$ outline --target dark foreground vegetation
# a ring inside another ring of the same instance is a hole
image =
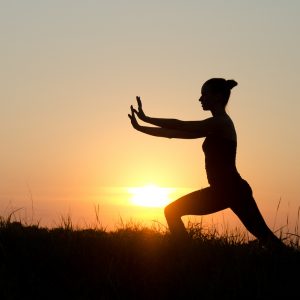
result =
[[[0,299],[172,299],[272,299],[280,297],[284,299],[293,299],[299,296],[300,253],[296,244],[288,246],[290,250],[282,253],[265,250],[255,242],[243,242],[242,236],[220,236],[210,233],[204,233],[200,225],[190,228],[191,241],[189,245],[176,244],[167,233],[157,229],[145,228],[131,224],[111,232],[101,229],[75,229],[68,223],[53,229],[42,228],[37,225],[24,225],[18,222],[0,220]]]

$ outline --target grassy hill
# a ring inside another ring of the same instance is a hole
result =
[[[279,253],[263,249],[257,242],[245,242],[242,236],[236,235],[219,236],[211,232],[204,232],[200,226],[190,227],[191,242],[186,246],[172,240],[166,231],[129,224],[110,232],[100,228],[84,229],[74,229],[71,223],[66,223],[59,227],[50,229],[2,219],[0,223],[0,299],[172,299],[269,299],[280,296],[286,299],[298,293],[300,265],[299,238],[297,244],[289,245],[290,251]]]

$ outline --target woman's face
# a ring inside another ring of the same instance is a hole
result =
[[[216,94],[212,93],[209,88],[209,86],[204,84],[202,87],[201,91],[201,95],[199,99],[200,102],[202,106],[203,110],[211,110],[214,106],[216,103],[218,99],[217,100]]]

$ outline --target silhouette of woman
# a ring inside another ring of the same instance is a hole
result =
[[[227,104],[231,93],[231,89],[237,85],[237,82],[233,80],[226,80],[222,78],[213,78],[206,81],[203,85],[201,91],[201,96],[199,100],[202,105],[203,110],[212,112],[212,117],[198,121],[183,121],[175,119],[151,118],[144,113],[140,97],[136,97],[138,105],[137,110],[131,106],[131,114],[128,115],[134,128],[143,133],[158,137],[188,139],[205,138],[204,142],[202,146],[205,156],[205,165],[209,186],[203,189],[192,192],[182,197],[165,207],[165,215],[171,234],[177,238],[181,239],[185,239],[189,236],[180,217],[187,215],[204,215],[214,213],[229,208],[235,213],[250,233],[254,235],[264,246],[279,247],[284,245],[269,228],[265,222],[253,197],[251,188],[247,182],[241,177],[237,170],[235,161],[236,157],[237,139],[235,128],[232,120],[226,112],[225,108]],[[136,117],[145,122],[156,126],[154,127],[142,126],[138,124]]]

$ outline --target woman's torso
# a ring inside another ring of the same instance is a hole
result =
[[[226,115],[222,124],[222,126],[218,132],[211,134],[206,137],[202,146],[205,156],[205,165],[207,176],[208,181],[210,185],[229,185],[235,182],[241,178],[236,168],[236,153],[237,145],[236,132],[233,123],[230,118],[230,117]]]

